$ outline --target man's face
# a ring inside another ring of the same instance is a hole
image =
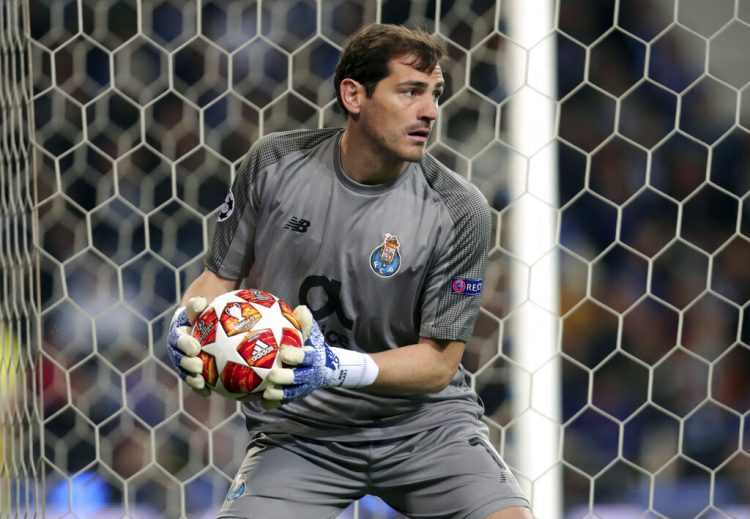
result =
[[[373,144],[378,148],[377,153],[386,155],[393,159],[404,161],[418,161],[423,158],[426,144],[438,114],[438,99],[445,89],[445,82],[439,65],[427,73],[419,71],[408,64],[410,59],[406,57],[394,59],[390,63],[390,74],[378,83],[371,97],[363,100],[359,117],[359,125],[363,134],[369,137]]]

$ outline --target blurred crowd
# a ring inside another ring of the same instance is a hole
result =
[[[613,3],[562,2],[560,28],[567,33],[559,46],[558,77],[562,107],[560,126],[561,284],[564,449],[563,458],[595,478],[594,503],[630,503],[645,513],[652,498],[654,509],[668,517],[695,517],[711,505],[726,511],[749,502],[750,484],[746,476],[750,467],[748,428],[743,418],[750,408],[750,388],[745,381],[750,365],[748,310],[750,295],[750,220],[747,148],[750,138],[749,130],[721,118],[722,102],[740,106],[740,89],[726,89],[717,100],[716,79],[706,76],[705,58],[711,33],[701,37],[702,26],[691,26],[686,8],[682,12],[683,27],[671,24],[671,3],[641,0],[619,12],[620,31],[611,32]],[[566,504],[587,504],[591,490],[587,479],[572,470],[564,472]],[[589,45],[588,84],[579,90],[584,71],[584,50],[570,39]]]

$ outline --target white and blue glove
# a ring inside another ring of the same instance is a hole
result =
[[[170,330],[167,338],[168,350],[168,356],[174,370],[194,391],[204,396],[209,396],[211,389],[205,385],[205,381],[202,375],[203,363],[198,354],[201,350],[200,342],[191,335],[192,324],[209,303],[202,297],[196,297],[190,299],[185,307],[181,307],[176,310],[170,325]]]
[[[283,401],[299,399],[309,394],[317,388],[340,387],[352,388],[368,386],[374,382],[379,372],[379,367],[370,355],[341,348],[331,347],[327,344],[319,326],[306,306],[298,306],[294,311],[294,315],[302,327],[304,344],[303,348],[291,347],[282,347],[279,354],[282,362],[296,367],[292,368],[274,367],[267,377],[273,385],[266,389],[263,396],[266,400]]]

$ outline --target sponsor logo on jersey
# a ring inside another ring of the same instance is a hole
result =
[[[229,216],[233,213],[235,202],[233,194],[230,189],[227,195],[224,202],[221,207],[220,212],[218,216],[218,222],[221,222],[229,218]]]
[[[244,474],[238,474],[234,480],[232,484],[226,497],[226,502],[232,502],[242,496],[245,492],[247,487],[246,482],[246,478]]]
[[[387,277],[391,276],[397,272],[401,263],[401,256],[399,250],[400,244],[396,236],[386,232],[384,242],[373,250],[370,256],[370,265],[373,271],[378,275],[382,277]]]
[[[285,229],[291,230],[295,232],[302,233],[306,232],[311,223],[310,221],[301,218],[293,217],[282,227]]]
[[[308,306],[315,320],[320,322],[333,313],[335,313],[338,320],[345,329],[352,330],[353,322],[346,313],[341,298],[342,283],[338,280],[316,275],[312,275],[305,278],[300,286],[299,295],[299,300],[300,304]],[[325,294],[325,301],[320,297],[320,293],[317,289],[321,289]]]
[[[453,277],[451,280],[451,291],[455,294],[467,296],[476,296],[481,294],[483,281],[481,279],[477,279],[462,277]]]
[[[350,344],[349,338],[346,334],[332,329],[328,329],[327,324],[320,324],[321,333],[324,335],[326,343],[327,343],[331,346],[341,346],[345,348],[349,348]]]

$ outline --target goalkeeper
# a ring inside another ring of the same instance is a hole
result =
[[[490,443],[477,394],[467,385],[460,361],[478,314],[491,231],[491,217],[487,202],[474,186],[442,165],[424,150],[438,115],[438,100],[446,87],[440,64],[443,54],[438,42],[425,32],[376,23],[359,31],[342,51],[334,79],[337,100],[346,117],[344,128],[293,131],[268,135],[255,143],[242,163],[222,209],[203,273],[185,291],[184,306],[174,314],[168,350],[178,372],[193,389],[208,394],[202,378],[197,342],[184,331],[214,296],[241,287],[260,288],[299,306],[295,312],[305,330],[306,348],[281,351],[289,367],[272,371],[263,399],[242,403],[249,432],[248,450],[218,515],[224,518],[313,519],[334,517],[365,494],[376,495],[405,516],[425,518],[504,519],[532,517],[518,483]]]

